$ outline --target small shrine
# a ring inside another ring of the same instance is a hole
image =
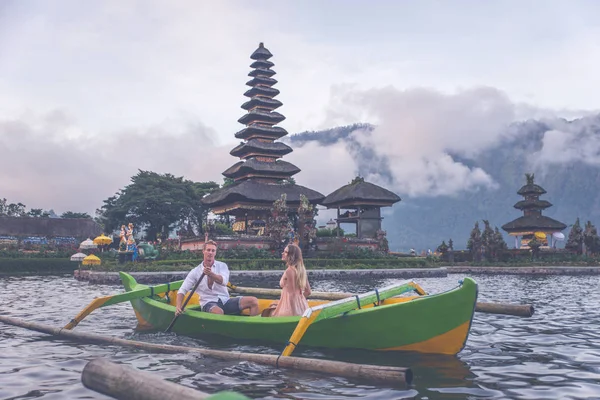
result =
[[[120,235],[120,239],[118,249],[118,258],[121,263],[128,261],[136,261],[139,255],[138,248],[135,239],[133,235],[133,229],[134,225],[130,222],[127,226],[123,225],[121,226]]]
[[[231,183],[203,198],[202,203],[211,208],[212,213],[235,217],[234,232],[255,235],[267,235],[265,224],[271,214],[273,203],[285,193],[287,205],[293,215],[301,205],[301,195],[305,196],[311,204],[316,204],[324,198],[322,194],[314,190],[296,184],[291,177],[301,171],[298,167],[282,159],[283,156],[292,152],[292,148],[277,140],[289,134],[286,130],[276,125],[286,118],[275,110],[283,105],[275,97],[281,92],[273,87],[277,82],[273,77],[276,73],[272,68],[275,64],[269,60],[273,55],[261,42],[250,58],[255,61],[251,63],[250,80],[245,84],[251,88],[243,94],[250,99],[240,107],[248,112],[237,121],[246,126],[234,135],[242,141],[229,153],[240,160],[222,173]]]
[[[540,200],[539,197],[547,192],[540,186],[534,183],[534,174],[525,174],[526,180],[526,184],[519,189],[517,194],[522,195],[524,199],[514,204],[514,208],[523,211],[524,215],[502,226],[502,229],[506,231],[509,235],[515,237],[515,248],[529,248],[528,244],[534,237],[545,247],[549,246],[548,235],[552,238],[552,234],[562,231],[568,226],[563,223],[546,216],[542,215],[542,210],[547,209],[553,205],[547,200]]]
[[[360,177],[356,177],[351,183],[340,188],[327,196],[321,203],[329,209],[337,209],[337,218],[335,219],[338,228],[343,224],[353,224],[356,228],[356,235],[358,239],[377,238],[381,233],[381,224],[383,219],[381,216],[381,207],[388,207],[402,200],[395,193],[376,185],[365,181]]]

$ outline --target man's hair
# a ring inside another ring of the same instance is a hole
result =
[[[218,245],[216,241],[212,240],[209,240],[205,242],[203,246],[203,249],[206,248],[207,245],[213,245],[218,248]]]

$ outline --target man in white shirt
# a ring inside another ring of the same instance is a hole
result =
[[[230,298],[227,288],[227,284],[229,281],[229,272],[228,267],[225,263],[215,260],[217,249],[217,243],[209,239],[204,245],[203,252],[203,262],[188,273],[184,281],[177,294],[176,307],[176,315],[183,313],[182,306],[184,297],[195,285],[204,272],[205,277],[198,286],[196,290],[200,297],[200,303],[203,311],[218,314],[239,315],[244,309],[249,309],[249,315],[257,315],[259,312],[258,301],[256,297],[246,296]]]

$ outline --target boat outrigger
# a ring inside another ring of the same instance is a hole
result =
[[[289,355],[298,341],[304,346],[331,348],[347,348],[388,351],[414,351],[426,353],[456,354],[464,347],[469,333],[477,299],[477,283],[470,278],[464,278],[458,287],[442,293],[428,295],[414,281],[405,281],[383,288],[337,301],[309,300],[309,307],[303,316],[287,317],[275,317],[218,315],[200,311],[198,294],[194,293],[186,308],[186,312],[181,315],[171,331],[179,334],[198,337],[217,335],[231,338],[283,344],[287,346],[282,355]],[[179,281],[152,287],[137,283],[131,275],[121,272],[120,276],[127,292],[96,303],[95,308],[127,300],[131,301],[140,327],[161,330],[167,328],[173,320],[175,310],[176,292],[184,281]],[[85,310],[65,327],[70,330],[92,310]],[[259,306],[261,311],[273,303],[273,299],[259,299]],[[117,301],[116,296],[124,298]]]

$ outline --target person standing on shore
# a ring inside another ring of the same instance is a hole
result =
[[[259,314],[258,299],[252,296],[230,297],[227,287],[229,280],[229,270],[227,264],[215,260],[217,249],[217,242],[208,239],[203,246],[203,262],[189,272],[178,292],[176,303],[176,315],[183,313],[182,305],[184,301],[184,297],[195,285],[198,280],[205,274],[205,278],[201,281],[196,290],[200,297],[200,303],[202,307],[202,311],[218,314],[239,315],[243,310],[248,309],[251,316]]]

